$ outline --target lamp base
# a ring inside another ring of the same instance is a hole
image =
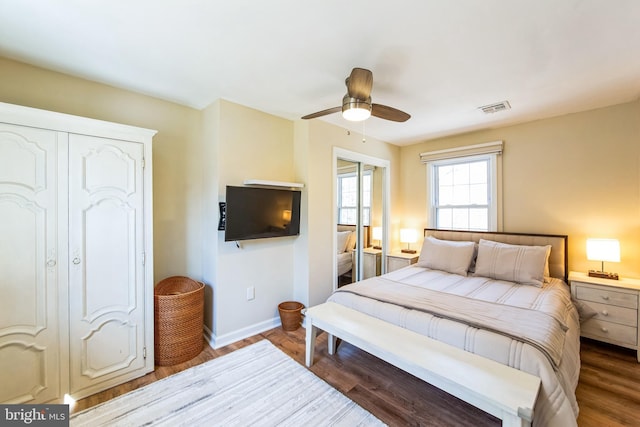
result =
[[[416,254],[417,252],[416,250],[408,249],[401,249],[401,252],[404,253],[412,254]]]
[[[602,271],[589,270],[588,272],[588,276],[613,280],[619,280],[619,277],[617,273],[604,272]]]
[[[377,250],[381,250],[383,248],[380,246],[372,246],[372,248]]]

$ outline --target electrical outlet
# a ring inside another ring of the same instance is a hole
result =
[[[251,286],[246,289],[246,299],[249,301],[253,300],[255,297],[255,287]]]

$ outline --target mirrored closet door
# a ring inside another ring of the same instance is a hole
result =
[[[335,162],[335,185],[336,247],[336,287],[350,283],[383,274],[385,264],[384,259],[387,231],[387,202],[388,162],[386,161],[336,149]]]

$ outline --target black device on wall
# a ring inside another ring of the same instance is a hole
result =
[[[224,202],[219,202],[219,210],[220,212],[219,217],[218,230],[220,231],[224,231],[226,227],[226,203]]]
[[[248,187],[226,186],[225,241],[234,241],[299,235],[300,225],[300,212],[301,192],[287,189],[278,189],[258,187]]]

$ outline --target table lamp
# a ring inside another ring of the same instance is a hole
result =
[[[615,280],[619,280],[618,273],[604,272],[604,262],[620,262],[620,250],[619,241],[614,239],[587,239],[587,259],[591,261],[601,261],[601,267],[600,271],[589,270],[588,275],[591,277],[596,277]]]
[[[416,250],[410,249],[410,244],[417,242],[417,231],[414,229],[400,229],[400,239],[401,243],[407,243],[407,249],[401,249],[401,252],[404,253],[415,254]]]
[[[382,227],[373,227],[372,232],[372,238],[373,240],[378,242],[378,244],[373,246],[373,249],[382,249],[381,245],[382,235]]]

